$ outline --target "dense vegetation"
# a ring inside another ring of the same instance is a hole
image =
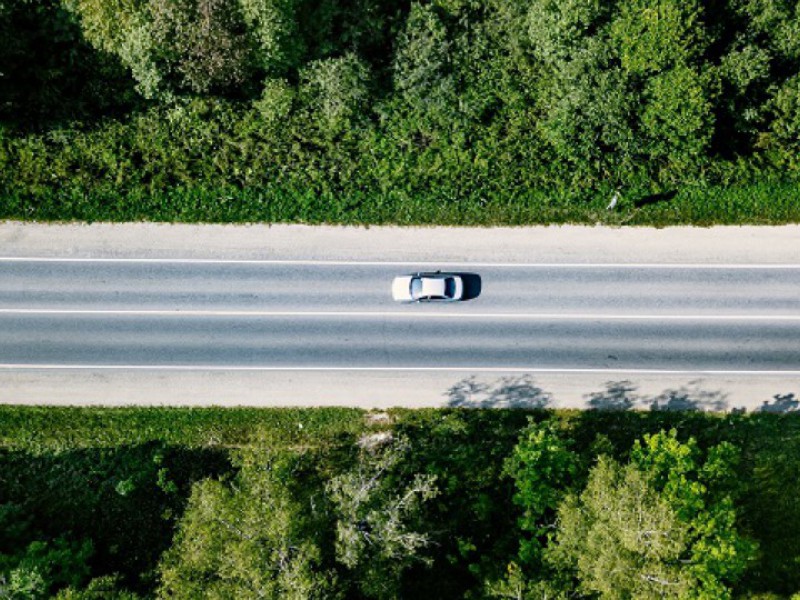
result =
[[[700,412],[598,410],[583,412],[448,409],[371,413],[350,409],[128,409],[29,408],[0,406],[0,597],[67,600],[163,598],[697,598],[787,598],[800,591],[800,424],[797,414],[714,415]]]
[[[580,221],[644,224],[800,221],[800,5],[794,0],[429,0],[4,0],[0,5],[0,218],[112,220],[378,222],[487,224]],[[616,189],[622,199],[613,211],[604,209]]]

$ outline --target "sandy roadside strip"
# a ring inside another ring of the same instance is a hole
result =
[[[177,225],[144,223],[126,224],[48,224],[0,222],[0,257],[79,257],[233,259],[402,261],[568,263],[660,263],[767,264],[796,263],[800,261],[800,225],[773,227],[723,227],[707,228],[679,227],[659,229],[570,226],[507,228],[454,228],[344,227],[289,225]]]

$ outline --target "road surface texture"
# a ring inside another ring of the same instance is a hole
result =
[[[135,225],[48,226],[8,223],[0,225],[0,402],[68,404],[210,404],[408,406],[534,406],[727,410],[736,408],[782,410],[797,408],[793,394],[800,394],[800,228],[618,229],[572,227],[511,229],[246,227]],[[391,301],[390,284],[395,275],[438,269],[465,274],[471,299],[464,303],[405,305]]]

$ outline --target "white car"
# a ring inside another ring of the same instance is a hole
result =
[[[462,278],[457,274],[436,272],[434,273],[418,273],[411,275],[399,276],[394,279],[392,286],[392,295],[394,300],[404,302],[419,302],[440,301],[445,302],[462,300],[464,292],[464,286]]]

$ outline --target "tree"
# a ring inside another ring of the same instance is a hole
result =
[[[609,40],[609,21],[614,7],[614,3],[543,0],[535,0],[528,11],[529,37],[533,57],[545,66],[539,83],[540,89],[535,101],[540,114],[539,127],[544,138],[551,144],[562,164],[559,176],[569,186],[575,188],[597,187],[601,183],[617,186],[632,179],[641,168],[641,148],[635,127],[639,93],[628,73],[619,65],[616,48]]]
[[[654,164],[654,171],[659,180],[672,182],[698,166],[706,156],[714,126],[712,98],[713,77],[702,59],[708,42],[699,3],[695,0],[630,0],[621,3],[610,25],[610,42],[619,56],[620,63],[627,76],[633,79],[632,86],[642,91],[642,107],[637,114],[647,151]]]
[[[416,474],[408,482],[398,478],[396,470],[408,448],[408,441],[399,440],[381,448],[362,450],[356,465],[352,470],[332,479],[327,486],[336,517],[336,559],[356,573],[358,584],[364,594],[372,598],[397,598],[401,576],[404,570],[414,562],[426,560],[418,552],[431,543],[429,536],[414,527],[423,504],[438,494],[435,476]]]
[[[679,177],[689,169],[694,168],[705,159],[713,132],[713,108],[709,95],[709,79],[691,68],[681,65],[649,78],[646,83],[644,92],[645,104],[641,114],[642,129],[649,141],[647,148],[652,158],[664,161],[665,170],[669,172],[661,178]]]
[[[58,589],[68,585],[79,586],[88,580],[90,571],[88,562],[93,552],[93,543],[86,539],[77,541],[61,536],[51,539],[43,539],[33,531],[32,518],[22,505],[7,502],[0,504],[0,600],[37,600],[49,597]]]
[[[786,59],[800,59],[800,8],[794,0],[742,0],[738,2],[733,2],[731,7],[738,17],[743,18],[747,24],[745,35],[757,36],[778,55]]]
[[[164,72],[156,62],[154,54],[156,43],[151,30],[151,25],[146,0],[65,0],[65,5],[79,16],[83,32],[86,38],[94,47],[117,56],[130,71],[137,83],[139,92],[146,98],[153,98],[163,91]]]
[[[166,73],[176,78],[178,87],[202,94],[214,90],[224,90],[234,85],[239,86],[249,79],[254,65],[253,49],[245,28],[245,24],[237,4],[226,0],[150,0],[149,9],[155,56],[164,67]]]
[[[557,420],[550,420],[539,423],[533,422],[523,431],[511,457],[506,461],[504,473],[513,478],[516,490],[512,501],[523,510],[517,522],[522,533],[517,561],[509,562],[504,580],[487,582],[487,592],[494,598],[559,598],[564,591],[543,560],[544,553],[555,534],[556,511],[561,501],[575,483],[578,470],[578,459],[558,430]]]
[[[630,182],[642,168],[642,148],[635,127],[639,96],[627,74],[614,63],[614,56],[604,36],[586,39],[585,47],[578,56],[555,69],[549,81],[549,86],[538,100],[542,114],[539,126],[545,139],[551,144],[562,162],[562,176],[570,186],[592,188],[602,184],[617,186]]]
[[[568,442],[562,438],[557,429],[557,422],[550,420],[540,423],[531,423],[521,435],[511,457],[507,460],[504,471],[514,479],[516,491],[513,498],[515,504],[523,510],[519,522],[520,529],[531,536],[521,540],[519,557],[523,564],[539,564],[542,552],[554,528],[556,511],[561,500],[575,480],[577,472],[577,457],[569,448]]]
[[[450,56],[450,44],[447,31],[433,6],[414,3],[411,7],[405,27],[398,39],[393,68],[394,86],[400,97],[411,112],[417,115],[433,114],[440,115],[453,109],[456,100],[454,80],[451,73]]]
[[[292,479],[298,458],[287,456],[258,454],[241,458],[241,472],[229,483],[211,479],[195,484],[172,546],[165,555],[160,566],[161,582],[160,596],[174,598],[246,598],[251,597],[300,600],[333,597],[330,574],[320,570],[320,550],[312,535],[314,519],[318,517],[313,506],[298,505],[285,484]]]
[[[54,600],[140,600],[140,596],[124,589],[121,585],[118,576],[103,576],[92,580],[85,588],[70,587],[60,591],[54,598]]]
[[[643,443],[636,441],[629,464],[623,465],[603,455],[591,470],[586,488],[581,494],[568,496],[559,509],[557,542],[549,554],[550,561],[574,569],[582,592],[608,598],[670,598],[715,599],[731,597],[730,584],[736,581],[754,555],[755,546],[736,531],[737,516],[732,502],[737,492],[734,485],[737,454],[730,444],[724,443],[709,449],[703,462],[696,441],[679,442],[675,430],[645,436]]]
[[[643,75],[662,72],[678,65],[692,64],[703,52],[706,41],[701,20],[701,10],[697,0],[627,0],[619,3],[619,9],[610,27],[610,37],[612,45],[617,48],[622,66],[628,73]]]
[[[536,58],[551,66],[559,67],[579,54],[587,38],[606,20],[611,3],[606,3],[601,0],[533,0],[529,5],[527,16],[529,42]]]
[[[369,98],[368,84],[369,80],[369,67],[352,52],[340,57],[313,61],[300,72],[301,83],[300,96],[309,113],[310,118],[324,137],[330,139],[362,122],[366,115]]]
[[[298,35],[297,14],[297,0],[239,0],[243,18],[251,35],[254,39],[257,47],[256,58],[259,66],[266,74],[273,77],[285,74],[288,69],[297,65],[303,50],[302,38]]]
[[[77,542],[60,537],[53,540],[43,541],[38,540],[30,543],[22,550],[10,555],[0,554],[0,598],[14,600],[36,600],[50,597],[57,589],[68,585],[79,586],[87,580],[90,572],[88,560],[94,550],[90,540]]]
[[[771,105],[774,116],[771,129],[771,145],[774,150],[775,160],[778,164],[795,172],[800,171],[800,72],[793,77],[789,79],[779,88],[772,101]]]
[[[295,0],[242,0],[238,2],[221,0],[64,0],[67,6],[79,16],[85,38],[97,48],[115,55],[129,68],[142,94],[147,98],[167,98],[176,93],[187,92],[241,95],[242,88],[253,87],[261,75],[280,76],[297,63],[302,49],[297,33]]]

